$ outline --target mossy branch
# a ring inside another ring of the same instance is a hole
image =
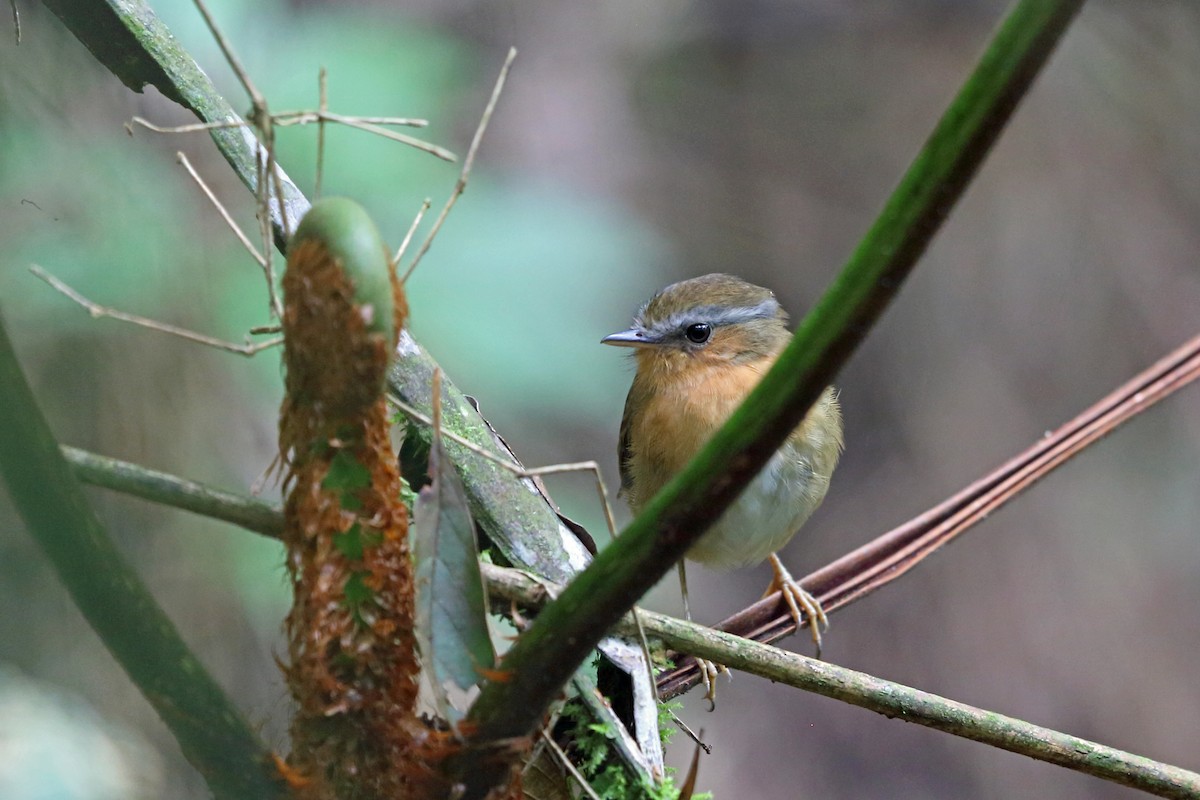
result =
[[[702,626],[642,609],[640,613],[648,635],[662,640],[670,648],[707,658],[742,671],[865,708],[887,716],[929,727],[1164,797],[1200,798],[1200,774],[941,697]],[[262,509],[261,501],[214,489],[152,470],[155,481],[169,488],[148,499],[228,521],[278,540],[283,515],[278,508]],[[510,602],[534,612],[562,587],[534,580],[526,572],[485,564],[480,565],[492,600]],[[86,474],[89,482],[145,497],[137,482],[128,479],[144,468],[75,451],[71,461],[93,464]],[[632,634],[633,619],[624,615],[614,628],[618,633]],[[198,490],[201,496],[214,498],[207,508],[198,508],[191,495]],[[259,519],[266,524],[245,525],[237,519]]]
[[[788,348],[742,406],[697,457],[675,478],[621,534],[621,547],[607,549],[544,611],[507,654],[504,663],[511,679],[487,683],[470,716],[480,727],[474,741],[482,750],[533,732],[554,695],[598,640],[624,612],[672,567],[711,521],[719,516],[784,440],[882,313],[985,157],[1015,107],[1065,31],[1082,0],[1023,0],[1009,13],[977,65],[837,279],[800,326]],[[467,796],[482,796],[488,787],[473,784]]]
[[[133,463],[103,456],[68,446],[61,446],[62,453],[77,479],[85,483],[113,490],[234,524],[254,532],[278,539],[283,525],[281,508],[277,505],[228,492]]]
[[[0,427],[0,472],[23,522],[49,559],[83,615],[173,733],[190,763],[203,775],[217,798],[270,798],[287,796],[269,751],[189,649],[136,574],[123,560],[88,504],[30,390],[3,326],[0,322],[0,408],[5,408],[5,422]]]
[[[105,67],[136,92],[149,84],[194,113],[204,123],[222,123],[238,117],[229,104],[148,6],[139,0],[44,0],[46,4]],[[551,507],[531,492],[522,480],[499,466],[449,442],[447,447],[472,500],[472,513],[503,546],[518,549],[529,559],[513,559],[555,580],[565,580],[587,559],[564,551],[562,526]],[[388,377],[390,391],[427,412],[431,407],[429,391],[437,364],[407,333],[401,341],[400,356]],[[248,130],[220,128],[211,132],[217,147],[248,188],[254,192],[257,185],[256,157],[260,146]],[[479,447],[495,450],[491,432],[476,410],[450,382],[443,378],[443,405],[445,420],[462,420],[463,434]],[[298,221],[310,205],[298,189],[285,182],[289,220]],[[124,476],[119,480],[136,480],[147,493],[156,479],[148,473]],[[273,205],[272,218],[277,243],[282,240],[283,228]]]
[[[509,562],[555,581],[565,583],[584,566],[589,556],[563,525],[546,499],[535,491],[531,480],[520,478],[494,461],[474,453],[453,440],[445,439],[443,445],[467,491],[472,515]],[[438,366],[406,330],[401,335],[397,358],[391,367],[387,378],[389,391],[400,400],[427,415],[433,414],[433,375]],[[489,425],[467,398],[443,376],[441,383],[442,424],[451,432],[500,459],[512,459],[511,454],[500,449]],[[413,425],[408,435],[420,438],[428,447],[433,430],[425,425]]]
[[[663,640],[666,646],[771,680],[865,708],[887,716],[949,733],[1164,797],[1200,799],[1200,774],[916,689],[672,617],[638,609],[647,635]],[[492,596],[535,611],[560,589],[537,582],[521,572],[483,564],[484,576]],[[630,636],[635,631],[633,616],[626,614],[617,624],[615,630]]]

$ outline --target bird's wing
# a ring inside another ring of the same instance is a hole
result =
[[[618,456],[619,469],[621,480],[621,485],[618,496],[626,496],[631,492],[633,481],[632,469],[629,462],[632,456],[631,437],[631,409],[634,405],[634,400],[637,389],[636,383],[631,388],[627,396],[621,423]]]

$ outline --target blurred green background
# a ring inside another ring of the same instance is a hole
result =
[[[344,113],[428,117],[423,137],[463,155],[508,46],[521,51],[465,195],[409,285],[413,332],[531,466],[597,458],[616,487],[616,430],[632,365],[598,339],[625,326],[636,307],[665,282],[719,269],[774,288],[797,318],[835,273],[965,75],[1006,4],[1000,2],[796,3],[780,0],[565,4],[547,0],[221,3],[210,4],[274,109],[316,106],[317,68],[328,67],[331,109]],[[1191,335],[1200,319],[1200,10],[1191,2],[1109,3],[1089,4],[902,295],[839,381],[847,419],[847,452],[824,507],[784,555],[803,574],[914,515],[1010,456]],[[23,43],[0,36],[0,310],[61,441],[243,491],[270,465],[281,385],[277,352],[246,360],[87,315],[26,272],[36,262],[96,301],[236,340],[268,317],[260,274],[173,158],[183,149],[244,227],[253,228],[253,205],[203,134],[167,137],[121,127],[134,114],[168,125],[192,121],[153,90],[137,96],[104,71],[42,6],[21,0]],[[897,584],[836,616],[825,651],[831,661],[1195,769],[1200,697],[1194,669],[1200,648],[1200,399],[1193,388],[1144,416]],[[87,628],[0,492],[0,798],[202,798],[206,793],[155,716]],[[699,781],[719,797],[1133,797],[1132,791],[740,675],[722,688],[716,714],[690,696],[683,716],[715,745]],[[91,495],[113,534],[208,666],[275,746],[284,748],[288,701],[276,664],[287,597],[279,547],[242,531],[97,491]],[[441,208],[459,168],[357,131],[330,129],[323,191],[360,199],[395,244],[425,196]],[[239,109],[248,105],[190,3],[153,4],[172,30]],[[713,622],[757,598],[766,569],[721,575],[693,568],[696,616]],[[311,128],[283,131],[278,157],[301,187],[311,192],[317,136]],[[599,533],[602,518],[585,477],[550,482],[563,509]],[[667,581],[646,605],[678,612],[677,590]],[[682,744],[669,753],[676,765],[691,757]]]

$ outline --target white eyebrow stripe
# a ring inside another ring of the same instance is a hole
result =
[[[684,311],[674,313],[653,325],[655,332],[666,334],[679,329],[686,324],[705,323],[715,326],[738,324],[756,319],[768,319],[776,317],[780,305],[774,297],[768,298],[753,306],[729,307],[712,305],[700,306]]]

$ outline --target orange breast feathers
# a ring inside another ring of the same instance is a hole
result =
[[[761,379],[774,360],[774,356],[743,364],[693,359],[684,367],[657,369],[651,363],[639,368],[632,390],[641,407],[629,430],[629,453],[627,465],[637,490],[628,498],[635,512],[692,459]]]

